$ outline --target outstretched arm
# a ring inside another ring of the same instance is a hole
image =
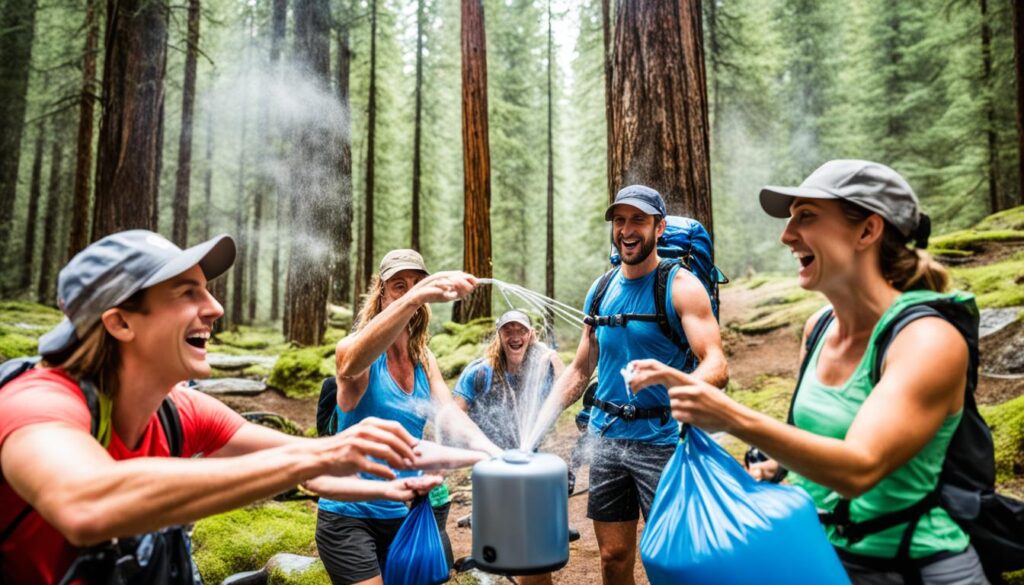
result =
[[[713,313],[710,299],[704,286],[693,274],[686,270],[678,270],[673,283],[672,303],[680,318],[684,333],[691,349],[699,361],[698,367],[692,372],[692,376],[723,389],[729,381],[728,367],[722,344],[719,324]]]
[[[439,432],[446,436],[455,437],[459,443],[469,449],[483,452],[493,456],[501,454],[502,450],[489,440],[479,428],[469,417],[465,410],[453,399],[452,394],[444,380],[435,356],[428,349],[427,356],[427,373],[430,384],[431,394],[431,399],[436,410],[436,422]]]
[[[527,450],[532,450],[555,423],[559,415],[582,396],[597,364],[599,348],[592,327],[584,324],[582,336],[573,360],[556,379],[549,395],[542,406],[538,416],[537,431],[526,446]]]

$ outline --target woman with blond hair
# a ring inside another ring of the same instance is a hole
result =
[[[673,415],[679,421],[730,433],[769,454],[773,460],[751,466],[755,477],[772,478],[782,465],[792,472],[793,482],[808,492],[823,515],[826,531],[854,584],[922,584],[987,583],[980,561],[966,533],[934,499],[949,444],[964,415],[967,394],[973,390],[973,342],[977,337],[977,309],[970,294],[945,293],[950,277],[925,251],[931,226],[909,184],[890,167],[868,161],[838,160],[823,164],[798,187],[765,187],[760,194],[761,205],[771,216],[789,219],[781,238],[799,263],[798,282],[803,289],[821,292],[832,305],[812,316],[804,328],[804,352],[809,354],[792,408],[792,426],[732,401],[725,393],[680,372],[666,373]],[[642,364],[632,385],[639,389],[659,377],[657,364]],[[875,342],[886,332],[891,336],[887,350]]]
[[[430,312],[428,303],[453,301],[467,296],[476,286],[476,277],[462,272],[428,273],[421,255],[412,250],[393,250],[383,257],[378,274],[373,277],[358,315],[355,331],[337,343],[336,354],[339,417],[338,433],[369,417],[397,421],[412,437],[421,438],[429,415],[435,414],[436,431],[452,442],[479,452],[475,457],[480,460],[500,452],[454,403],[434,356],[427,347]],[[391,500],[344,502],[320,499],[316,538],[321,557],[334,584],[382,583],[381,571],[389,546],[408,511],[405,504]]]

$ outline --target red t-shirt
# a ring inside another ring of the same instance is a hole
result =
[[[90,432],[91,416],[84,398],[77,384],[60,369],[36,369],[26,373],[0,390],[0,452],[11,433],[27,425],[58,421]],[[30,513],[0,547],[0,581],[19,584],[56,583],[63,577],[78,552],[56,529],[46,523],[38,513]],[[224,446],[244,423],[244,419],[221,402],[200,392],[179,386],[172,389],[171,396],[180,414],[183,440],[182,457],[212,454]],[[169,447],[158,417],[154,412],[136,450],[129,449],[114,432],[107,451],[114,460],[123,460],[144,456],[165,457],[170,455]],[[0,533],[5,530],[26,505],[5,480],[0,485]]]

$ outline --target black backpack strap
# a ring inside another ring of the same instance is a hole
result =
[[[925,304],[912,306],[902,311],[899,316],[889,323],[885,329],[879,333],[877,338],[875,359],[871,371],[871,377],[872,383],[877,384],[880,379],[882,366],[889,347],[898,334],[906,327],[916,320],[927,317],[946,318],[937,309]]]
[[[159,420],[168,443],[171,457],[181,457],[183,446],[183,435],[181,424],[180,416],[177,408],[170,396],[166,396],[157,412]]]
[[[939,489],[936,488],[917,502],[907,507],[897,511],[859,522],[851,522],[849,514],[851,500],[845,498],[840,500],[835,509],[831,512],[819,513],[819,520],[824,524],[835,526],[838,534],[847,539],[848,544],[855,544],[867,536],[907,523],[908,527],[904,535],[907,542],[901,542],[900,550],[905,549],[909,555],[910,540],[914,529],[922,516],[933,508],[940,505]]]
[[[590,304],[587,308],[587,315],[583,322],[593,327],[598,326],[597,319],[601,303],[613,276],[615,275],[619,268],[615,267],[606,272],[598,281]]]
[[[691,361],[696,361],[688,346],[669,322],[666,297],[670,286],[669,278],[674,267],[680,266],[689,270],[689,264],[684,259],[663,259],[658,265],[654,282],[654,300],[657,323],[663,335],[679,348],[687,352],[685,367],[691,366]]]
[[[800,385],[808,367],[813,353],[816,347],[834,318],[834,313],[832,308],[828,306],[815,323],[806,340],[805,347],[804,357],[801,363],[799,373],[791,400],[787,415],[787,424],[794,425],[793,411]]]

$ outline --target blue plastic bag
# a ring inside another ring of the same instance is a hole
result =
[[[690,427],[662,475],[640,543],[640,554],[650,582],[655,585],[679,584],[702,585],[773,583],[824,585],[850,582],[818,519],[813,502],[800,488],[757,482],[725,451],[700,429]]]
[[[384,585],[435,585],[449,581],[449,570],[440,533],[429,498],[424,496],[414,501],[409,513],[391,543],[382,573]]]

